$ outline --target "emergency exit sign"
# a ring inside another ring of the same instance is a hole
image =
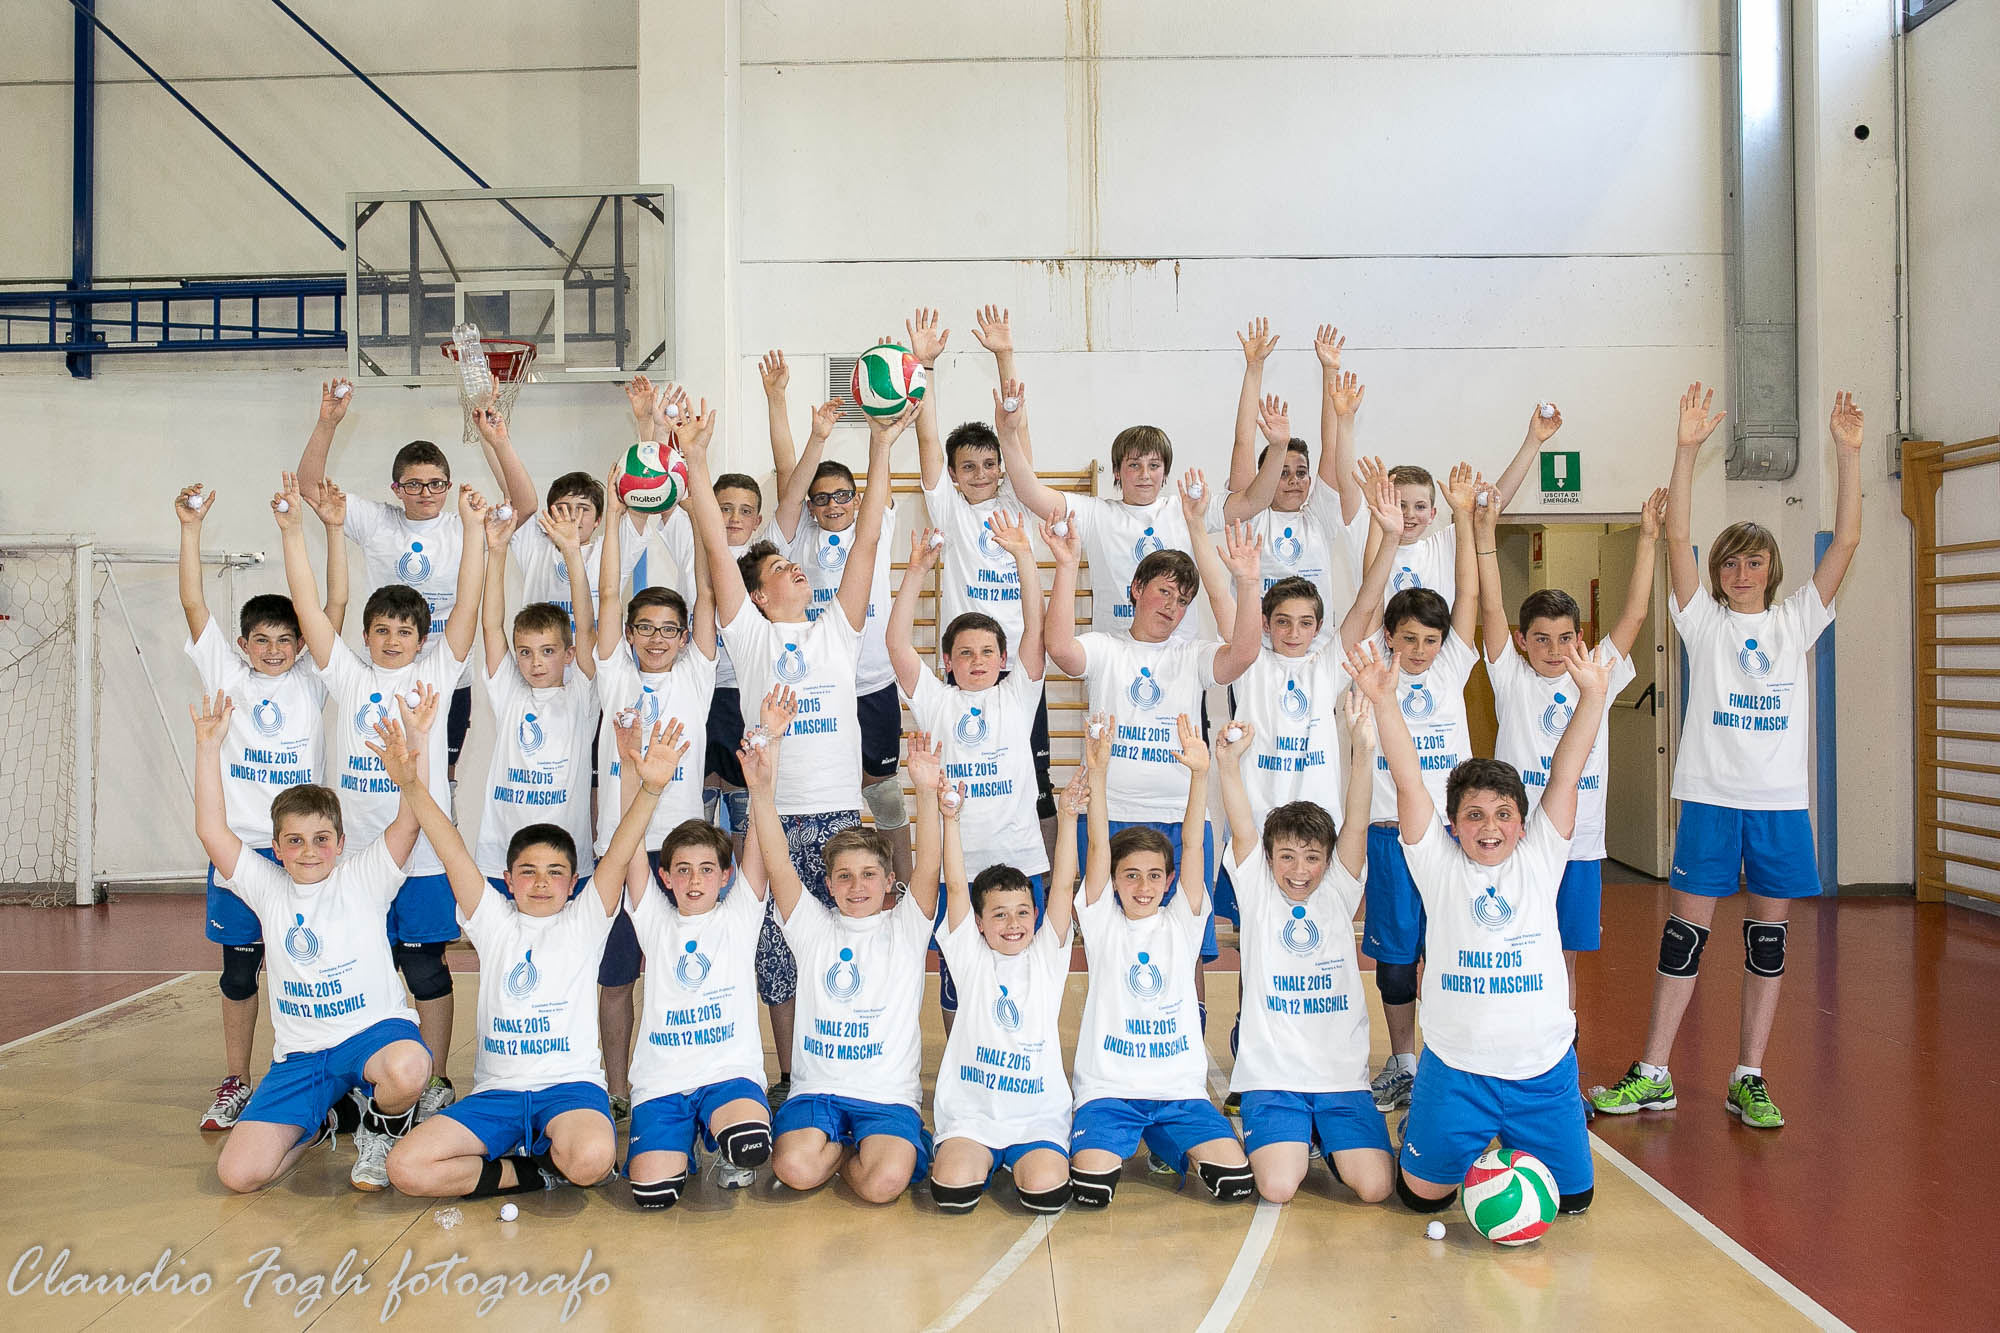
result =
[[[1540,479],[1544,502],[1558,504],[1573,504],[1580,502],[1580,454],[1576,452],[1552,452],[1540,453]]]

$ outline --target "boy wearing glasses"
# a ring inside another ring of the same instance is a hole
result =
[[[393,503],[351,495],[345,509],[344,532],[364,553],[368,591],[391,585],[405,585],[420,594],[430,610],[426,635],[441,635],[454,606],[465,531],[451,501],[452,473],[448,458],[434,442],[416,439],[397,450],[391,466]],[[297,485],[302,494],[316,495],[335,433],[354,399],[354,385],[338,378],[323,385],[318,418],[298,463]],[[503,482],[507,503],[523,517],[537,509],[537,497],[527,471],[504,436],[493,450],[497,477]],[[453,783],[471,714],[471,662],[469,654],[449,704],[446,732],[448,772]]]

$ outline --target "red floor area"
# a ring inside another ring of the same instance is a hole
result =
[[[1999,1175],[1986,1152],[2000,1093],[2000,1026],[1992,1018],[2000,991],[2000,920],[1963,910],[1885,898],[1801,903],[1793,917],[1786,991],[1764,1068],[1789,1124],[1777,1132],[1748,1131],[1722,1109],[1723,1087],[1736,1060],[1741,963],[1740,898],[1718,912],[1700,983],[1671,1062],[1682,1105],[1674,1112],[1595,1122],[1600,1137],[1839,1317],[1857,1328],[1987,1328],[2000,1301],[2000,1266],[1991,1262],[1984,1216]],[[0,908],[0,1042],[9,1041],[153,985],[171,972],[214,970],[216,948],[201,937],[202,903],[195,895],[135,895],[88,910]],[[1581,1051],[1586,1082],[1610,1082],[1636,1057],[1644,1036],[1666,890],[1650,883],[1606,883],[1604,949],[1580,968]],[[453,953],[455,968],[474,966],[472,954]]]

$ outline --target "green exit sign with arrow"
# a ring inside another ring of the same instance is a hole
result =
[[[1544,500],[1550,503],[1577,503],[1580,499],[1581,480],[1580,471],[1580,453],[1551,451],[1540,453],[1540,482]]]

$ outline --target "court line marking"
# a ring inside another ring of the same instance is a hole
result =
[[[1610,1163],[1700,1235],[1821,1329],[1853,1333],[1851,1328],[1678,1196],[1599,1137],[1593,1132],[1590,1137],[1594,1149]]]
[[[1009,1279],[1042,1243],[1060,1215],[1037,1216],[1016,1241],[959,1300],[926,1327],[924,1333],[944,1333],[960,1324],[974,1312],[1002,1285]]]
[[[175,969],[9,969],[0,969],[0,975],[183,975]]]
[[[1256,1205],[1252,1220],[1226,1279],[1195,1333],[1222,1333],[1231,1326],[1245,1300],[1261,1282],[1283,1210],[1281,1205],[1260,1199]]]
[[[199,974],[189,970],[122,998],[27,1035],[0,1044],[0,1052],[4,1052],[62,1031],[100,1016]]]

